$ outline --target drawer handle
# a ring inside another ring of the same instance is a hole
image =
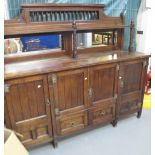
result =
[[[103,116],[107,113],[102,111],[100,114],[102,116]]]
[[[74,127],[75,126],[75,122],[71,122],[70,125],[70,127]]]

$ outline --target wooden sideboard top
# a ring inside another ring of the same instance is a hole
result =
[[[141,58],[146,58],[150,57],[150,55],[138,52],[128,53],[129,52],[119,51],[109,51],[107,52],[99,52],[85,53],[79,54],[77,59],[73,59],[69,56],[65,55],[58,58],[51,58],[35,60],[28,61],[22,62],[11,63],[5,64],[4,74],[5,80],[7,80],[22,77],[30,76],[48,73],[54,72],[61,71],[78,68],[85,67],[87,67],[95,65],[110,63],[115,62],[128,61]]]
[[[80,3],[74,4],[69,4],[65,3],[67,4],[63,3],[40,3],[36,4],[22,4],[21,7],[24,8],[29,8],[27,9],[31,8],[46,7],[85,7],[83,8],[90,7],[88,8],[92,7],[94,7],[92,8],[97,7],[102,8],[106,5],[102,4],[78,4]]]

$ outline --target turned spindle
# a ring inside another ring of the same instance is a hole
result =
[[[77,28],[76,23],[74,20],[72,24],[73,32],[73,47],[72,54],[72,58],[77,58],[77,49],[76,38],[76,34]]]
[[[128,50],[129,52],[133,52],[134,51],[133,44],[134,37],[135,29],[135,25],[133,20],[131,20],[130,29],[130,40]]]

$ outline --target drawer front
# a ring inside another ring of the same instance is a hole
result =
[[[115,118],[115,104],[110,104],[112,105],[98,105],[93,107],[91,111],[92,115],[92,124],[95,125],[101,124],[104,123],[113,121]]]
[[[121,100],[119,108],[119,115],[124,115],[133,113],[137,111],[139,111],[139,110],[141,107],[141,103],[142,105],[141,101],[140,103],[141,97],[140,98],[141,94],[139,91],[137,91],[127,94],[121,96]]]
[[[59,136],[63,136],[71,134],[80,130],[84,128],[88,125],[87,115],[87,111],[81,111],[83,112],[79,112],[67,115],[61,115],[61,116],[57,118],[57,133]]]

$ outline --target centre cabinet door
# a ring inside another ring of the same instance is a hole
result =
[[[51,100],[53,101],[54,105],[54,109],[56,120],[57,134],[60,135],[66,135],[77,131],[84,128],[87,124],[87,111],[86,111],[88,99],[88,77],[87,68],[85,69],[79,69],[66,71],[58,72],[53,74],[49,74],[48,81],[49,79],[50,92]]]
[[[53,136],[52,131],[51,113],[50,106],[48,89],[47,76],[42,75],[44,76],[37,76],[6,81],[5,85],[7,89],[5,95],[5,108],[8,110],[7,117],[5,117],[10,119],[10,123],[13,130],[21,134],[20,138],[24,145],[28,147],[30,147],[33,145],[46,142],[51,141]]]
[[[90,76],[89,74],[90,80],[90,86],[89,90],[91,109],[89,113],[92,121],[92,124],[96,125],[101,123],[113,121],[115,118],[115,109],[117,97],[117,84],[118,72],[119,66],[116,64],[111,64],[107,65],[101,65],[93,67],[92,66],[89,70]]]

